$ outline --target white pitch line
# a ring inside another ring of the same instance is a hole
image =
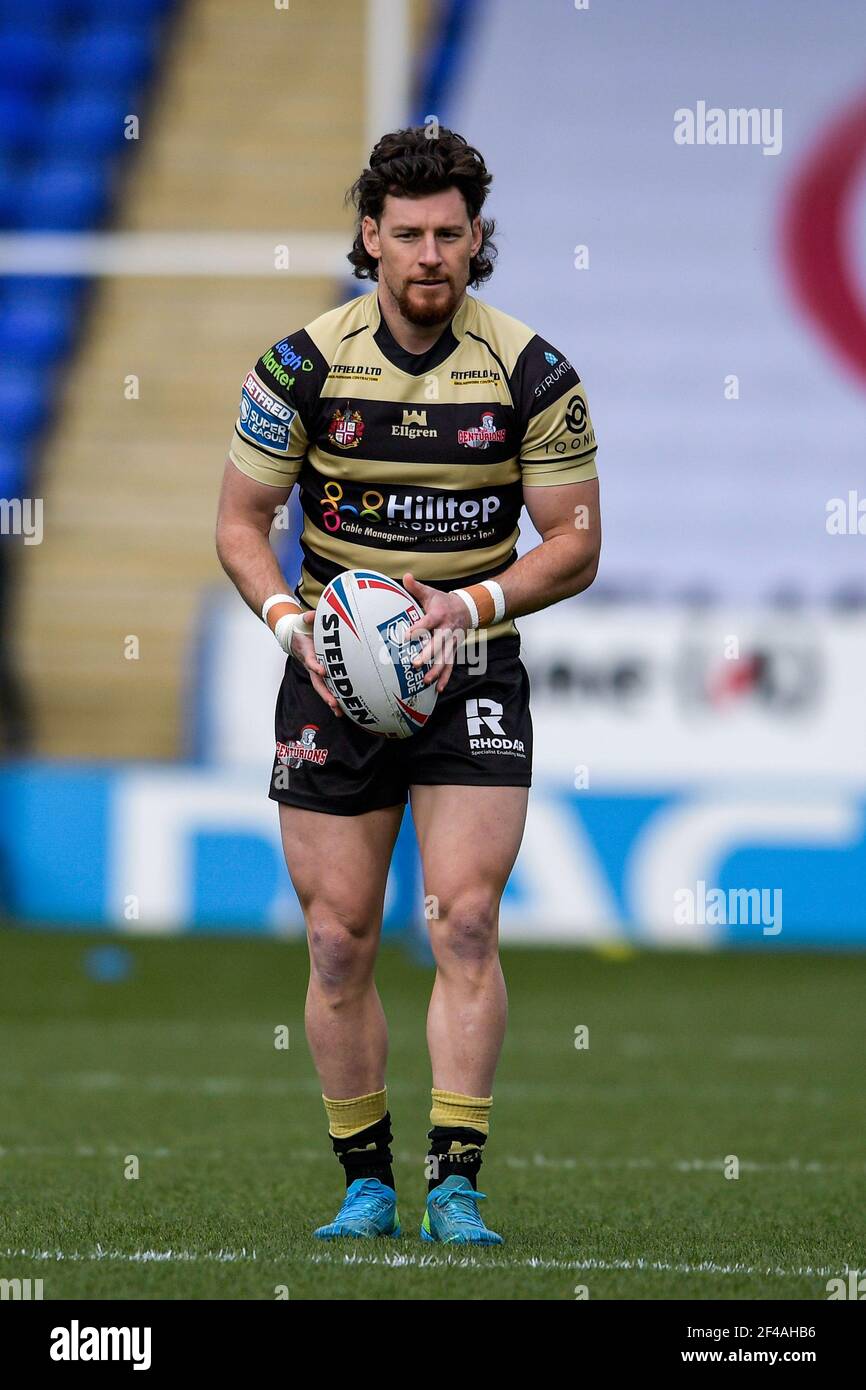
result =
[[[687,1096],[691,1100],[736,1101],[752,1095],[765,1104],[826,1106],[833,1092],[827,1087],[800,1087],[792,1084],[763,1086],[753,1082],[734,1082],[724,1085],[696,1085],[689,1080],[653,1082],[650,1078],[639,1085],[612,1084],[607,1081],[590,1082],[575,1075],[573,1084],[513,1081],[504,1080],[496,1084],[497,1095],[506,1099],[531,1101],[573,1099],[582,1095],[600,1095],[605,1103],[626,1104],[645,1099],[648,1092]],[[125,1075],[109,1072],[82,1072],[38,1075],[0,1072],[0,1086],[32,1087],[38,1085],[80,1090],[141,1090],[156,1094],[164,1093],[214,1095],[288,1095],[302,1093],[319,1096],[320,1087],[314,1078],[268,1078],[240,1076],[184,1077],[173,1075]],[[403,1096],[418,1096],[420,1087],[398,1080],[388,1082],[389,1094]]]
[[[664,1161],[648,1158],[551,1157],[537,1152],[530,1156],[509,1154],[498,1155],[497,1161],[512,1169],[540,1168],[561,1171],[649,1170],[658,1171],[723,1173],[727,1165],[723,1159],[683,1158]],[[115,1144],[59,1146],[29,1145],[0,1145],[0,1157],[114,1158],[132,1153],[141,1158],[156,1158],[221,1160],[238,1154],[224,1150],[174,1149],[167,1147],[144,1148],[131,1141],[126,1147]],[[832,1162],[793,1157],[772,1162],[739,1159],[740,1172],[773,1172],[797,1174],[866,1173],[866,1161]],[[281,1162],[333,1164],[333,1154],[324,1148],[280,1151]],[[419,1152],[393,1151],[397,1163],[420,1166],[426,1156]]]
[[[129,1252],[106,1250],[98,1245],[93,1252],[42,1251],[8,1248],[0,1257],[46,1262],[86,1262],[167,1263],[218,1262],[222,1263],[257,1262],[269,1264],[300,1263],[375,1266],[394,1268],[453,1268],[567,1270],[611,1272],[628,1271],[792,1278],[816,1278],[845,1277],[851,1272],[847,1263],[840,1268],[803,1266],[788,1268],[777,1266],[756,1267],[743,1264],[719,1264],[709,1260],[694,1264],[644,1259],[607,1261],[596,1259],[561,1260],[530,1257],[519,1259],[486,1258],[469,1255],[386,1254],[382,1255],[320,1253],[303,1256],[290,1254],[261,1256],[254,1250],[189,1251],[168,1249]]]

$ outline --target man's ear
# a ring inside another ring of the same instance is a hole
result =
[[[471,250],[471,255],[475,256],[480,249],[483,239],[480,214],[472,220],[471,227],[472,231]]]
[[[361,224],[361,231],[364,247],[371,256],[377,259],[381,256],[381,250],[378,223],[370,216],[365,214]]]

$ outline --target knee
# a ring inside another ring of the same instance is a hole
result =
[[[341,995],[351,991],[352,986],[365,980],[371,969],[375,946],[375,936],[370,923],[353,912],[315,907],[307,912],[307,927],[312,970],[319,984],[326,992]]]
[[[458,965],[464,973],[468,969],[485,967],[498,954],[498,899],[488,893],[477,891],[456,896],[450,903],[440,906],[439,918],[433,922],[432,942],[437,964],[447,969],[450,963]]]

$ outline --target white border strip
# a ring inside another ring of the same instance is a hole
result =
[[[284,231],[267,233],[150,232],[138,233],[124,232],[84,234],[0,234],[0,275],[86,276],[157,276],[332,277],[348,274],[347,256],[351,240],[345,233]]]
[[[367,0],[365,47],[365,127],[366,147],[362,154],[365,164],[371,150],[384,133],[402,128],[408,124],[410,108],[411,60],[408,0]]]

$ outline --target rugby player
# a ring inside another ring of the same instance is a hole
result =
[[[390,859],[409,797],[420,851],[436,972],[427,1021],[432,1085],[424,1240],[498,1245],[503,1240],[481,1220],[477,1179],[490,1124],[494,1077],[506,1025],[506,990],[498,954],[498,906],[522,839],[531,780],[532,738],[528,681],[515,620],[586,590],[596,575],[601,540],[595,438],[580,377],[562,352],[519,321],[466,292],[487,280],[494,269],[493,223],[480,215],[492,180],[481,155],[455,132],[418,127],[384,135],[350,193],[358,216],[350,263],[377,287],[283,336],[248,372],[224,475],[217,528],[219,559],[246,602],[272,629],[288,656],[276,708],[276,749],[269,794],[278,804],[285,860],[305,916],[311,965],[305,1019],[335,1154],[344,1168],[347,1194],[335,1219],[314,1232],[318,1237],[400,1235],[385,1079],[388,1030],[373,976]],[[406,740],[382,740],[342,715],[310,639],[315,606],[325,586],[344,569],[375,569],[403,582],[425,616],[413,628],[440,694],[425,729]],[[303,562],[296,591],[288,594],[268,534],[296,483],[301,493]],[[517,559],[518,521],[525,505],[542,542]]]

